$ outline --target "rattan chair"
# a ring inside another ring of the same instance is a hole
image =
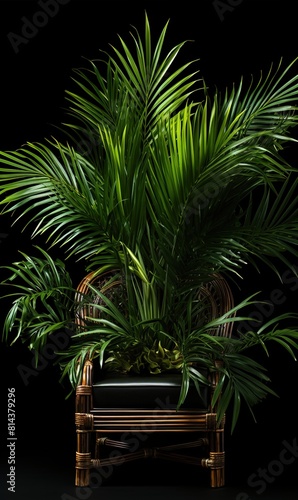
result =
[[[185,403],[177,412],[176,407],[180,390],[180,374],[172,374],[152,375],[147,377],[110,375],[104,376],[95,372],[92,361],[88,360],[84,366],[82,379],[76,390],[76,408],[75,419],[77,438],[75,485],[81,487],[90,485],[90,470],[146,458],[171,460],[203,468],[209,476],[208,482],[212,488],[221,487],[225,485],[225,460],[224,439],[225,417],[218,425],[216,415],[216,409],[211,409],[212,392],[217,384],[216,372],[210,373],[211,390],[206,386],[199,397],[195,387],[191,385]],[[212,317],[219,316],[231,309],[233,305],[232,293],[226,281],[220,276],[216,276],[201,292],[208,299]],[[231,322],[225,324],[217,334],[231,337]],[[85,293],[91,279],[89,275],[78,287],[79,293]]]

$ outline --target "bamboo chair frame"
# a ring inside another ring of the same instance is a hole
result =
[[[148,457],[153,458],[170,460],[197,466],[208,470],[210,474],[210,487],[215,488],[225,486],[225,459],[224,438],[225,416],[219,424],[217,421],[216,408],[211,409],[212,394],[216,387],[218,380],[218,375],[216,371],[209,374],[211,385],[208,409],[192,408],[182,408],[178,410],[171,408],[102,408],[93,406],[93,362],[89,360],[84,364],[81,382],[76,388],[75,421],[77,438],[75,486],[85,487],[90,485],[90,470]],[[130,447],[125,440],[117,440],[112,438],[119,434],[127,434],[136,430],[147,435],[158,433],[184,435],[190,433],[198,436],[195,440],[150,448],[140,446],[136,451],[124,452]],[[212,318],[227,313],[233,306],[233,297],[230,288],[225,280],[220,276],[215,276],[213,280],[205,286],[201,293],[210,300]],[[204,452],[202,457],[181,453],[182,449],[198,448],[203,447]],[[217,335],[231,336],[232,322],[223,325]],[[77,288],[80,293],[86,293],[86,288],[93,276],[88,275]],[[107,447],[118,450],[124,450],[123,454],[114,453],[107,457],[101,451]]]

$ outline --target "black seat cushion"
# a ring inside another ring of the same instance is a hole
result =
[[[179,399],[181,384],[181,374],[170,373],[168,374],[143,376],[135,375],[131,376],[115,374],[108,374],[103,378],[97,381],[93,385],[93,408],[136,408],[163,409],[176,408]],[[206,410],[208,405],[208,387],[202,386],[200,395],[191,380],[187,397],[182,408],[192,408]]]

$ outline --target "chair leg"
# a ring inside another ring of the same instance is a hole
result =
[[[222,429],[221,430],[211,431],[209,436],[210,444],[210,450],[209,454],[210,462],[210,484],[212,488],[224,487],[225,483],[225,462],[224,439],[224,433]]]
[[[76,463],[76,467],[75,486],[84,487],[89,486],[90,480],[91,455],[90,448],[90,432],[87,430],[77,430],[77,440]]]
[[[90,412],[93,404],[92,399],[92,362],[88,360],[84,366],[81,384],[76,387],[76,406],[75,421],[77,436],[76,462],[75,485],[81,487],[89,486],[90,480],[91,456],[91,436],[93,428],[93,416]]]

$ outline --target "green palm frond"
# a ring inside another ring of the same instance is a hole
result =
[[[82,123],[81,132],[93,126],[96,135],[102,126],[122,136],[124,128],[134,127],[140,122],[142,126],[143,141],[151,141],[153,130],[162,117],[170,117],[192,94],[196,89],[198,69],[190,73],[186,71],[195,61],[188,62],[174,71],[170,71],[176,58],[186,42],[181,43],[171,49],[169,53],[163,55],[164,45],[168,22],[164,27],[154,47],[152,41],[150,25],[146,14],[145,19],[145,32],[144,43],[136,29],[132,37],[136,53],[133,53],[123,39],[119,37],[122,51],[112,46],[114,57],[107,53],[106,72],[105,78],[95,62],[91,62],[91,68],[89,72],[85,70],[76,70],[78,77],[75,81],[83,92],[79,94],[67,91],[68,99],[71,105],[71,115],[75,120],[79,119]]]
[[[28,343],[30,349],[40,352],[46,344],[50,335],[58,331],[71,330],[74,319],[74,297],[75,293],[70,276],[65,267],[64,263],[59,259],[53,260],[47,252],[41,248],[37,247],[41,255],[40,257],[31,257],[22,252],[23,260],[5,267],[12,274],[3,282],[13,290],[1,298],[11,298],[12,304],[4,322],[3,339],[8,341],[13,334],[13,343],[18,339]]]
[[[223,418],[228,408],[231,406],[232,412],[231,430],[234,430],[239,417],[242,401],[246,404],[254,418],[253,407],[264,399],[269,395],[278,396],[270,386],[270,378],[268,377],[266,368],[250,357],[237,353],[237,355],[232,354],[225,356],[225,367],[220,372],[220,378],[214,393],[212,403],[214,405],[218,404],[217,411],[217,417],[219,422]]]

